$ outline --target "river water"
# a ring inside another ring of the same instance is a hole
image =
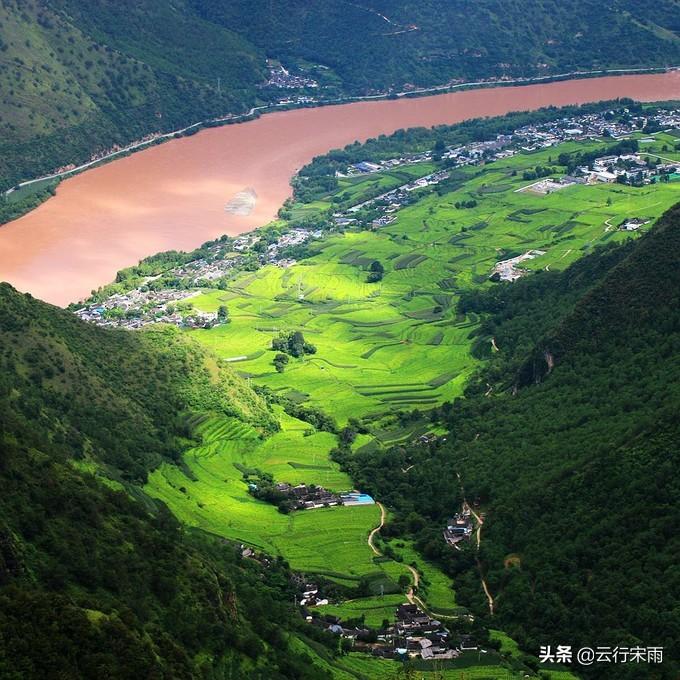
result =
[[[111,281],[118,270],[156,252],[171,249],[190,249],[223,234],[237,235],[269,222],[291,192],[289,182],[294,173],[315,156],[357,140],[361,141],[402,128],[452,123],[480,116],[491,116],[516,111],[626,97],[644,101],[680,99],[680,71],[663,74],[607,77],[522,86],[474,90],[410,99],[373,101],[272,113],[250,122],[203,130],[199,134],[161,144],[62,181],[55,196],[24,217],[0,227],[0,279],[47,301],[61,305],[86,297],[92,289]]]

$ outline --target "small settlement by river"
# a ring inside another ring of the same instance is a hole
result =
[[[119,326],[133,329],[156,323],[166,323],[187,327],[209,327],[227,321],[216,312],[202,312],[194,309],[190,300],[204,288],[218,288],[225,285],[239,271],[270,265],[289,267],[296,264],[300,248],[334,233],[350,228],[379,229],[393,222],[400,210],[416,201],[426,192],[449,177],[451,171],[464,166],[481,165],[526,151],[549,148],[569,140],[573,141],[606,138],[620,140],[650,124],[659,129],[680,129],[680,110],[669,110],[649,116],[630,116],[626,123],[614,122],[603,112],[560,119],[537,125],[530,125],[491,139],[444,150],[440,153],[446,169],[426,173],[394,189],[334,213],[320,228],[292,227],[265,242],[259,230],[236,238],[223,237],[198,250],[196,257],[168,270],[164,275],[177,281],[172,288],[154,286],[154,277],[149,277],[133,290],[88,302],[74,310],[81,319],[105,326]],[[618,183],[640,186],[663,180],[680,172],[680,163],[640,152],[597,158],[590,164],[579,167],[570,175],[544,177],[517,190],[543,194],[557,191],[574,184]],[[433,161],[433,152],[429,151],[378,161],[367,160],[348,166],[339,176],[365,175],[409,165],[414,166]],[[495,280],[514,280],[528,273],[520,266],[523,261],[542,255],[542,251],[530,250],[525,253],[497,262],[488,275]],[[644,224],[644,219],[632,216],[616,228],[626,231],[634,231]]]

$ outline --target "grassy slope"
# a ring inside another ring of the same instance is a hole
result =
[[[520,391],[517,402],[504,400],[485,413],[478,447],[460,447],[466,460],[462,467],[478,489],[484,476],[497,516],[489,526],[486,560],[493,586],[502,594],[500,614],[507,622],[527,611],[541,612],[537,621],[526,628],[529,637],[539,638],[547,620],[575,638],[615,639],[625,630],[630,639],[658,639],[669,648],[666,676],[675,675],[673,631],[678,627],[677,609],[667,593],[672,590],[677,538],[667,529],[677,523],[678,484],[670,471],[676,463],[678,384],[677,323],[678,293],[677,250],[680,239],[680,208],[674,207],[625,259],[580,301],[572,313],[541,340],[523,372],[523,380],[542,383]],[[523,568],[509,571],[501,566],[502,554],[519,552]],[[555,367],[548,377],[541,362],[547,350],[555,357]],[[580,623],[570,631],[566,611],[573,606],[579,611]],[[530,583],[541,584],[529,598]],[[516,452],[512,462],[506,457],[509,450]],[[636,524],[643,515],[649,523]]]
[[[217,411],[248,422],[262,432],[274,430],[275,423],[265,404],[227,367],[223,366],[185,335],[168,328],[145,334],[110,333],[80,324],[69,314],[63,314],[26,296],[17,295],[7,283],[0,286],[1,337],[6,358],[26,383],[39,388],[46,405],[34,407],[62,420],[64,428],[76,427],[67,414],[73,412],[82,435],[75,440],[82,459],[89,456],[116,469],[127,479],[144,482],[147,473],[164,459],[175,460],[185,438],[190,432],[186,418],[192,411]]]

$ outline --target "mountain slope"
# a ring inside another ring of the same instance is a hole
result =
[[[256,88],[267,79],[265,57],[280,59],[292,69],[320,66],[331,95],[446,83],[453,79],[471,80],[508,75],[543,75],[583,69],[665,66],[680,63],[678,0],[640,1],[628,0],[579,0],[568,5],[554,0],[503,1],[429,0],[418,2],[374,0],[370,3],[328,0],[189,0],[165,1],[1,0],[0,15],[0,189],[71,163],[83,162],[95,153],[158,131],[171,131],[202,119],[245,110],[257,102],[269,101],[270,95]]]
[[[197,532],[185,532],[165,507],[141,496],[137,484],[163,459],[176,459],[190,431],[181,413],[204,408],[234,415],[266,430],[274,424],[263,402],[247,386],[177,333],[107,333],[75,320],[72,314],[18,294],[5,284],[0,287],[0,647],[0,675],[4,678],[258,677],[325,677],[288,649],[288,637],[304,625],[293,608],[287,568],[280,560],[261,564],[241,558],[232,546]]]
[[[191,0],[199,13],[224,26],[238,26],[240,31],[272,56],[309,59],[333,67],[349,89],[399,87],[406,83],[431,86],[455,78],[472,79],[506,74],[517,75],[541,74],[636,63],[648,65],[672,63],[678,54],[677,1],[653,3],[624,0],[609,2],[583,0],[567,5],[556,0],[497,0],[455,1],[429,0],[416,3],[399,0],[373,0],[369,2],[337,2],[333,0],[291,0],[285,3],[272,3],[268,0]],[[636,55],[612,50],[611,44],[636,44]]]
[[[535,349],[522,361],[516,382],[518,388],[493,397],[480,392],[456,403],[444,419],[450,433],[446,445],[433,449],[393,450],[381,458],[359,458],[358,478],[400,508],[402,518],[392,530],[405,532],[416,520],[408,512],[426,517],[427,528],[417,536],[421,550],[446,562],[455,576],[459,598],[478,608],[480,614],[487,610],[473,545],[459,554],[443,544],[439,528],[463,498],[455,473],[459,473],[466,497],[478,501],[486,516],[479,555],[481,568],[494,599],[497,622],[534,655],[541,644],[585,646],[664,646],[665,664],[641,668],[601,665],[591,671],[594,677],[629,678],[676,678],[679,633],[677,560],[680,550],[676,528],[680,523],[680,485],[677,478],[680,393],[680,274],[676,265],[680,243],[680,205],[667,213],[647,236],[616,251],[592,254],[560,276],[535,276],[518,286],[505,286],[500,307],[496,291],[489,292],[489,311],[511,348],[534,322]],[[535,285],[554,310],[533,315],[531,301],[523,312],[521,302]],[[498,364],[485,378],[498,385]],[[407,479],[400,470],[413,464]],[[507,307],[516,311],[504,318]]]
[[[147,0],[143,3],[119,2],[17,2],[6,0],[0,6],[0,137],[0,175],[7,184],[68,163],[85,160],[95,151],[138,138],[152,131],[173,129],[202,118],[242,109],[253,100],[254,85],[264,78],[264,63],[257,50],[227,30],[211,25],[192,15],[181,2],[170,4],[157,0]],[[226,85],[217,91],[217,77]]]
[[[80,323],[74,316],[15,293],[8,284],[0,284],[0,343],[3,348],[1,385],[14,406],[28,418],[34,418],[60,430],[63,441],[84,460],[89,456],[118,470],[124,478],[144,483],[147,471],[157,466],[165,456],[178,460],[180,439],[189,435],[186,419],[192,412],[217,411],[239,417],[266,432],[273,430],[276,426],[263,401],[226,367],[221,367],[199,347],[173,327],[149,333],[109,332]]]

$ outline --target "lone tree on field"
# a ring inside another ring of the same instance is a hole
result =
[[[312,354],[316,353],[316,347],[312,344],[306,341],[301,331],[294,331],[296,332],[282,333],[276,338],[272,339],[272,350],[279,351],[297,358],[301,357],[306,354]]]
[[[226,305],[220,305],[217,312],[217,318],[220,323],[228,323],[230,319],[229,318],[229,313],[228,309]]]
[[[371,264],[369,268],[369,273],[367,278],[367,282],[372,283],[381,281],[384,275],[384,267],[378,260],[374,260]]]
[[[289,359],[288,355],[281,353],[274,356],[273,363],[278,373],[283,373],[285,369],[285,366],[289,363]]]

